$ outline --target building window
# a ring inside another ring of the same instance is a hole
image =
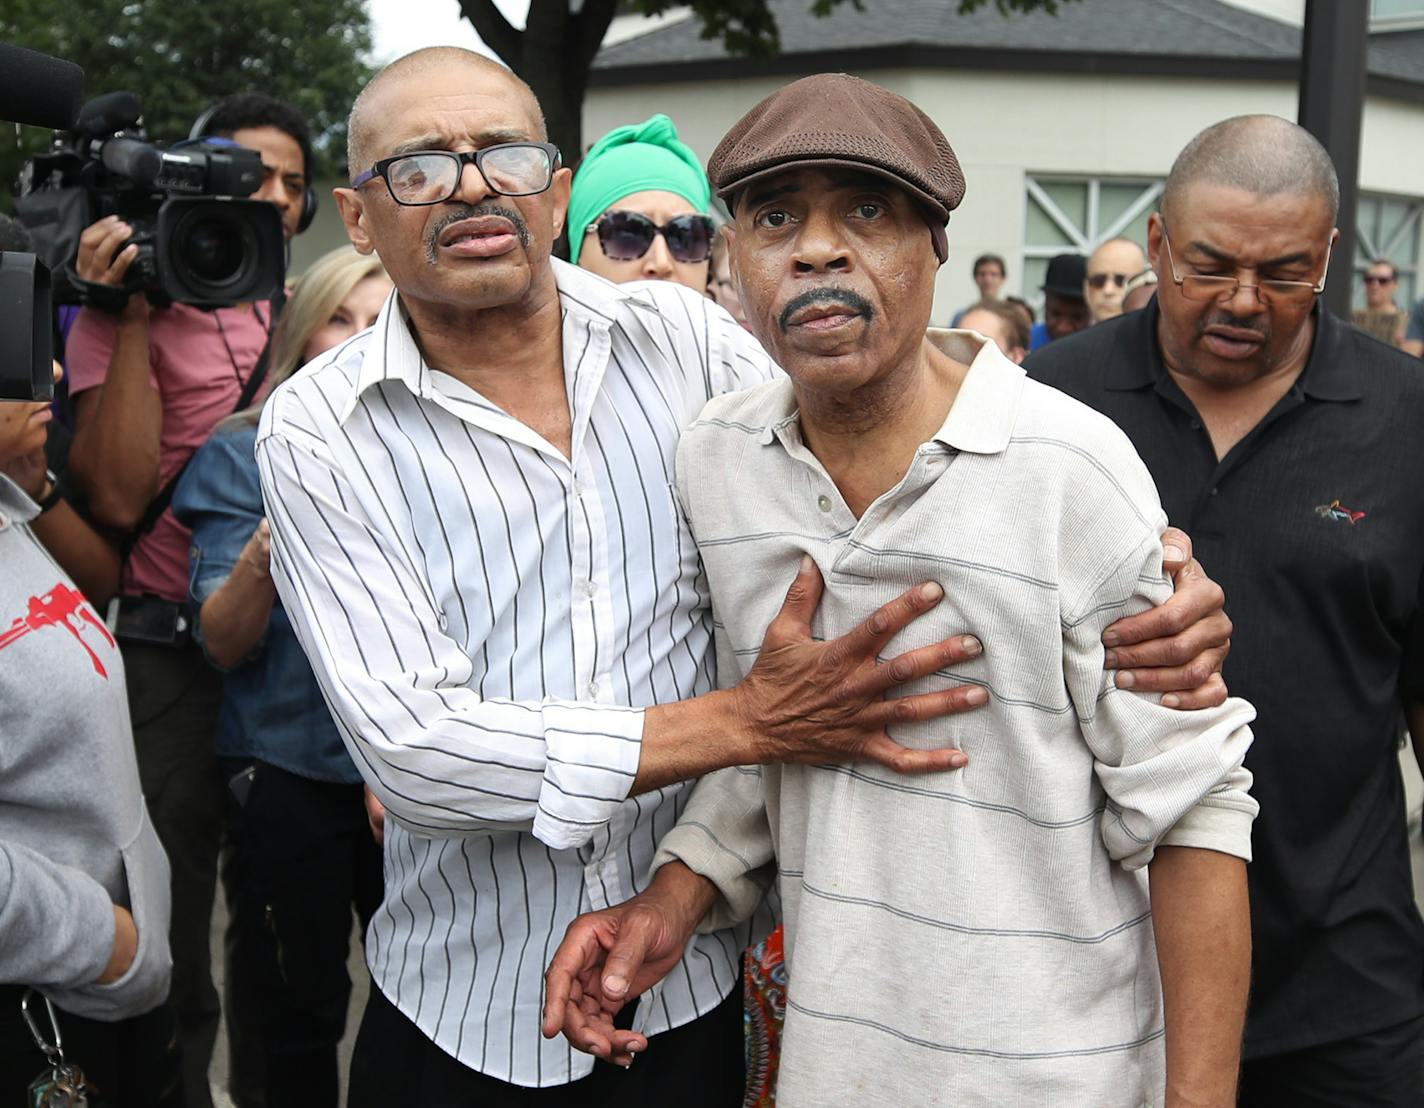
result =
[[[1163,183],[1159,180],[1030,175],[1026,179],[1026,221],[1022,270],[1024,295],[1036,305],[1042,303],[1041,287],[1048,260],[1057,254],[1076,252],[1086,255],[1106,239],[1123,236],[1146,246],[1148,216],[1157,209]],[[1400,272],[1396,303],[1405,308],[1424,295],[1419,273],[1421,239],[1424,235],[1424,199],[1370,194],[1360,194],[1357,209],[1357,252],[1353,275],[1353,304],[1364,304],[1362,277],[1370,261],[1382,257],[1396,264]]]
[[[1397,265],[1400,277],[1394,302],[1405,309],[1421,296],[1418,272],[1421,234],[1424,230],[1424,200],[1371,194],[1360,194],[1357,207],[1357,247],[1353,279],[1352,304],[1362,307],[1365,303],[1362,279],[1368,264],[1377,257]]]
[[[1148,216],[1155,210],[1164,184],[1161,180],[1121,178],[1074,178],[1032,174],[1026,178],[1027,200],[1022,272],[1024,296],[1036,304],[1042,301],[1041,287],[1049,258],[1062,253],[1088,254],[1102,242],[1115,237],[1127,237],[1145,246]]]
[[[1424,0],[1371,0],[1370,9],[1370,31],[1374,33],[1397,30],[1401,31],[1416,29],[1424,25]]]

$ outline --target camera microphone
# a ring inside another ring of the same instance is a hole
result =
[[[142,114],[140,103],[134,93],[117,91],[98,96],[83,105],[73,126],[74,131],[88,138],[106,137],[137,126]]]
[[[0,116],[11,122],[67,131],[73,127],[83,100],[84,72],[78,65],[26,48],[0,43]]]
[[[145,141],[123,137],[114,137],[102,143],[101,160],[106,169],[123,176],[142,186],[149,187],[155,183],[163,166],[164,157],[162,151]]]

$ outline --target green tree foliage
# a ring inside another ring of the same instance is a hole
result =
[[[459,0],[462,13],[487,45],[530,85],[544,109],[551,137],[572,165],[583,148],[581,118],[589,71],[614,15],[622,13],[660,14],[675,7],[690,6],[705,38],[721,38],[729,53],[751,57],[770,57],[780,52],[779,30],[768,0],[690,0],[615,0],[531,0],[525,28],[521,31],[509,23],[492,0]],[[990,4],[1004,16],[1037,10],[1056,15],[1059,6],[1072,0],[958,0],[957,12],[964,15]],[[829,15],[837,5],[848,2],[859,9],[862,0],[803,0],[817,17]]]
[[[71,60],[86,70],[86,97],[118,90],[135,92],[144,108],[147,132],[163,144],[185,138],[194,119],[221,96],[238,91],[261,91],[294,105],[305,115],[316,139],[318,172],[335,172],[344,160],[345,121],[352,99],[369,77],[370,21],[364,0],[247,0],[235,4],[208,0],[4,0],[0,5],[0,40]],[[0,193],[7,208],[17,169],[25,157],[48,146],[50,132],[22,127],[17,141],[14,126],[0,126]]]

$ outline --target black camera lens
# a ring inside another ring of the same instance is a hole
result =
[[[271,297],[280,286],[284,269],[284,254],[281,221],[277,209],[271,203],[227,198],[174,197],[164,201],[158,216],[157,252],[161,287],[173,300],[196,305],[220,305]]]
[[[177,250],[181,263],[191,274],[200,280],[215,287],[227,286],[241,276],[251,237],[246,227],[231,220],[212,216],[196,220],[186,229],[187,235]]]

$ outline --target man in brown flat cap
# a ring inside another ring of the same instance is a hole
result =
[[[550,257],[567,210],[569,183],[531,90],[504,68],[468,51],[436,47],[393,62],[360,93],[348,129],[352,185],[336,193],[353,244],[380,257],[397,288],[376,324],[274,392],[257,440],[278,593],[369,786],[387,808],[385,903],[366,935],[373,984],[352,1060],[351,1107],[741,1103],[740,951],[748,928],[697,937],[673,959],[677,972],[631,1016],[640,1032],[658,1035],[659,1055],[627,1073],[539,1037],[541,988],[547,952],[580,910],[619,903],[646,886],[657,838],[674,824],[698,774],[751,761],[873,763],[919,773],[962,759],[958,751],[897,746],[883,728],[906,709],[927,716],[971,707],[983,691],[969,685],[887,703],[882,691],[966,657],[959,633],[913,657],[880,663],[889,634],[935,604],[936,590],[914,589],[849,637],[816,643],[804,623],[814,575],[800,582],[763,662],[733,688],[713,688],[710,601],[694,546],[669,487],[679,433],[710,397],[771,378],[769,356],[726,312],[672,281],[616,285]],[[1163,611],[1118,627],[1160,670],[1135,670],[1137,680],[1197,701],[1224,695],[1216,677],[1226,631],[1219,590],[1198,577]],[[1181,633],[1157,647],[1142,642],[1166,629]]]
[[[1169,596],[1161,539],[1165,521],[1149,476],[1123,434],[1092,410],[1028,379],[995,346],[968,332],[927,332],[936,268],[946,259],[945,224],[964,187],[953,151],[933,123],[901,97],[846,75],[821,75],[792,84],[753,109],[722,141],[708,169],[734,216],[729,242],[739,290],[753,330],[790,377],[711,401],[678,445],[677,489],[712,588],[720,681],[739,681],[793,578],[808,584],[795,609],[817,639],[837,636],[925,576],[944,586],[945,601],[885,644],[889,654],[966,627],[986,646],[978,658],[906,685],[915,694],[973,685],[990,694],[979,712],[921,720],[908,711],[890,730],[908,748],[958,747],[968,765],[908,779],[870,763],[736,767],[705,776],[659,848],[652,885],[634,900],[575,922],[549,971],[545,1034],[561,1028],[576,1046],[625,1063],[660,1044],[612,1022],[621,1003],[657,982],[696,934],[748,917],[779,870],[789,984],[776,1102],[784,1108],[836,1105],[1232,1105],[1250,962],[1245,870],[1255,809],[1243,764],[1254,711],[1239,699],[1190,713],[1103,674],[1108,626]]]

